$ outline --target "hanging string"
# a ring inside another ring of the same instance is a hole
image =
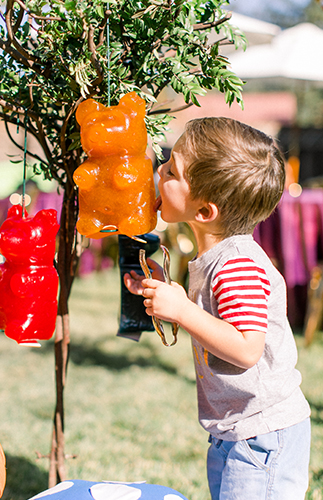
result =
[[[24,112],[24,143],[23,166],[23,172],[22,193],[22,197],[21,201],[22,209],[22,218],[25,218],[26,210],[25,206],[26,206],[26,188],[27,166],[27,129],[28,117],[27,110],[25,107]],[[16,125],[17,125],[16,133],[19,134],[20,126],[20,115],[18,110],[17,117],[17,121]],[[22,75],[22,73],[20,69],[19,71],[19,80],[21,79]],[[20,90],[19,93],[20,95]]]
[[[110,108],[110,97],[111,99],[110,90],[110,20],[109,22],[110,16],[110,12],[109,1],[107,4],[108,19],[107,20],[107,66],[108,72],[107,76],[108,92],[108,105]]]
[[[28,117],[27,110],[25,110],[24,125],[24,147],[23,168],[23,174],[22,195],[22,216],[24,219],[26,211],[25,206],[26,185],[27,169],[27,129]]]
[[[107,23],[107,72],[108,70],[107,76],[108,98],[108,106],[110,107],[111,103],[111,99],[110,78],[110,21],[109,23],[110,16],[110,12],[109,1],[107,4],[107,12],[108,16]],[[118,231],[118,227],[112,225],[108,226],[107,226],[99,231],[102,233],[113,233]]]

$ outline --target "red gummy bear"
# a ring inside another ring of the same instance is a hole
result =
[[[0,228],[0,252],[5,258],[5,262],[0,265],[0,327],[9,338],[16,340],[18,344],[39,346],[38,340],[49,340],[54,332],[56,323],[57,307],[58,275],[54,267],[55,245],[56,236],[59,226],[57,222],[57,212],[53,209],[40,211],[32,218],[26,213],[22,218],[22,206],[14,205],[9,209],[7,218]]]
[[[154,210],[155,196],[152,162],[145,154],[147,146],[147,133],[145,125],[145,101],[138,96],[134,91],[123,96],[117,106],[106,107],[92,99],[88,99],[80,104],[76,112],[76,118],[81,127],[81,140],[83,149],[89,158],[74,172],[74,180],[79,188],[79,195],[80,215],[77,225],[77,229],[81,234],[91,238],[101,238],[109,235],[105,230],[110,230],[116,234],[124,234],[128,236],[140,235],[152,231],[156,225],[156,214]]]

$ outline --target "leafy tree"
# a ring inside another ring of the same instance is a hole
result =
[[[318,26],[322,29],[323,29],[323,2],[320,0],[311,0],[311,1],[304,11],[304,21],[313,23],[314,24]]]
[[[243,33],[229,24],[230,14],[222,8],[229,2],[224,0],[112,0],[108,3],[101,0],[7,0],[4,4],[0,29],[0,48],[2,52],[0,63],[0,117],[5,123],[9,137],[15,142],[8,125],[15,124],[37,139],[43,154],[38,156],[32,151],[28,151],[29,158],[34,159],[33,170],[48,179],[55,179],[64,193],[60,226],[57,268],[60,279],[60,288],[55,345],[57,399],[54,420],[49,485],[65,479],[64,450],[64,418],[63,399],[69,344],[68,298],[71,290],[77,261],[75,225],[78,213],[77,190],[73,180],[73,172],[84,159],[79,138],[79,129],[75,119],[75,111],[80,102],[91,97],[105,104],[116,104],[124,93],[134,90],[147,101],[147,125],[157,156],[161,153],[158,143],[170,119],[170,109],[161,109],[156,105],[159,94],[168,85],[183,96],[187,105],[199,105],[198,98],[215,87],[225,95],[226,103],[231,104],[235,99],[242,105],[242,81],[229,70],[228,59],[220,54],[221,44],[230,43],[237,47],[245,44]],[[220,35],[215,43],[208,42],[212,30]]]

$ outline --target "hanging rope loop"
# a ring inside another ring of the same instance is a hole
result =
[[[25,218],[26,214],[25,202],[26,188],[27,166],[27,132],[28,116],[27,109],[25,109],[24,120],[24,147],[23,168],[23,174],[22,195],[22,217]]]
[[[28,109],[23,107],[24,111],[24,119],[23,123],[24,133],[24,137],[23,160],[23,170],[22,193],[22,197],[21,201],[22,209],[22,218],[26,218],[26,189],[27,167],[27,136],[28,114]],[[19,134],[19,132],[20,122],[21,122],[19,113],[18,111],[17,118],[17,128],[16,133]]]
[[[111,16],[110,5],[108,1],[107,6],[107,13],[108,17],[107,22],[107,71],[108,99],[108,106],[110,106],[111,97],[110,90],[111,83],[110,82],[110,56],[111,58],[110,51],[110,14]]]

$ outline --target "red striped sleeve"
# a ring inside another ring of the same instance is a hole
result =
[[[270,283],[264,270],[255,264],[253,260],[247,257],[238,257],[227,262],[217,274],[212,283],[213,292],[218,304],[218,311],[221,318],[227,321],[241,331],[260,331],[266,333],[267,329],[267,301],[270,295]]]

